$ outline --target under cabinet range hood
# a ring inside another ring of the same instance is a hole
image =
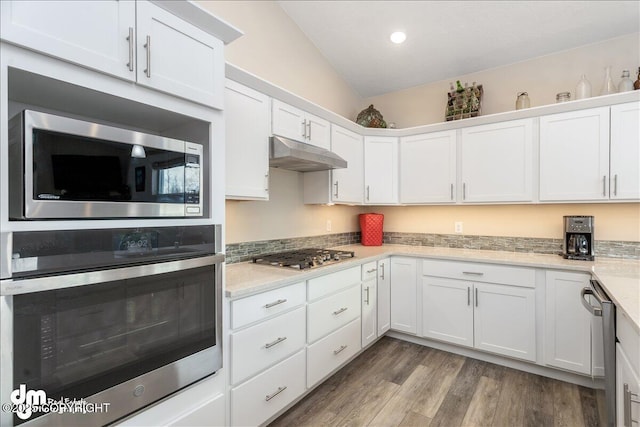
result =
[[[269,166],[273,167],[302,172],[319,171],[335,169],[347,167],[347,161],[334,153],[328,150],[282,137],[278,136],[274,136],[270,138],[270,155]]]

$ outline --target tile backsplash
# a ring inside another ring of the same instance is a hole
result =
[[[384,232],[383,242],[387,244],[399,244],[419,246],[444,247],[548,254],[557,254],[562,252],[562,239],[491,236],[481,236],[450,234],[409,233],[399,232]],[[226,260],[227,264],[248,261],[253,257],[265,254],[305,248],[328,248],[345,245],[360,243],[361,239],[360,231],[327,235],[245,242],[230,244],[226,246]],[[596,256],[631,259],[640,259],[640,242],[596,240],[595,246]]]

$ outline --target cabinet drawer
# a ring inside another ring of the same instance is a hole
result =
[[[361,311],[360,294],[360,286],[356,286],[308,305],[308,334],[307,339],[309,343],[313,342],[331,332],[343,326],[354,319],[360,316]]]
[[[231,382],[236,384],[263,369],[283,359],[304,347],[305,343],[306,319],[305,307],[301,307],[293,311],[274,318],[239,332],[231,334],[230,340],[231,346]]]
[[[277,289],[237,300],[231,302],[231,328],[236,329],[249,324],[269,317],[294,307],[305,303],[306,295],[306,290],[303,282]]]
[[[429,276],[442,277],[479,282],[486,282],[533,288],[535,287],[535,269],[531,268],[506,266],[490,264],[450,261],[428,260],[423,260],[422,269],[422,275]]]
[[[628,356],[632,366],[636,373],[640,374],[640,335],[633,326],[630,319],[621,311],[616,311],[616,334],[621,346],[626,354]]]
[[[346,362],[361,349],[361,330],[360,317],[342,328],[314,344],[308,347],[307,354],[307,387],[311,387],[337,368]]]
[[[312,279],[308,281],[308,294],[309,300],[313,300],[340,290],[360,282],[360,266],[345,270]]]
[[[371,279],[375,279],[377,275],[377,263],[378,262],[374,261],[362,265],[362,281],[370,280]]]
[[[299,396],[305,391],[305,351],[303,350],[294,355],[241,385],[231,390],[231,421],[233,426],[255,426],[263,423]]]

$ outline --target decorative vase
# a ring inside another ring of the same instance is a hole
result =
[[[605,67],[605,76],[602,88],[600,95],[606,95],[616,93],[617,91],[615,84],[611,76],[611,68],[612,67],[609,66]]]
[[[382,114],[374,108],[373,103],[370,106],[359,113],[356,119],[356,123],[360,125],[365,127],[376,128],[387,128],[387,125],[383,118]]]
[[[586,78],[586,74],[582,74],[581,78],[577,84],[575,91],[575,99],[583,99],[591,97],[591,93],[592,87],[590,83]]]
[[[620,83],[619,82],[618,88],[618,92],[634,91],[634,85],[631,79],[630,78],[630,74],[628,70],[623,70]]]

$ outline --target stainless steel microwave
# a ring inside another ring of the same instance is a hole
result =
[[[203,145],[30,110],[24,110],[9,121],[9,210],[11,219],[143,218],[203,216],[203,190]]]

